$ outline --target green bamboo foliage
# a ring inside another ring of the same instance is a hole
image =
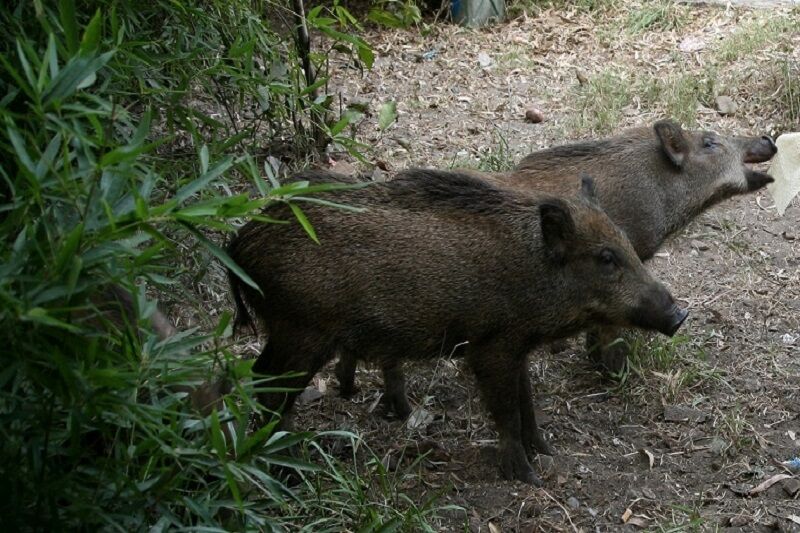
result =
[[[170,285],[177,276],[175,242],[193,240],[201,250],[249,281],[222,249],[224,234],[271,202],[290,202],[300,222],[314,233],[300,206],[324,188],[301,182],[279,188],[263,176],[272,177],[268,163],[262,171],[260,148],[283,142],[302,152],[311,103],[289,41],[269,29],[285,6],[271,2],[135,2],[62,2],[22,1],[0,12],[0,339],[0,470],[7,488],[0,502],[0,520],[5,530],[163,530],[185,528],[211,530],[285,530],[316,520],[330,528],[356,527],[368,520],[424,525],[429,508],[374,508],[366,501],[350,515],[325,515],[318,492],[343,483],[365,486],[373,472],[350,472],[338,464],[333,475],[323,449],[313,445],[315,434],[277,432],[275,419],[260,411],[255,392],[269,388],[269,378],[254,378],[251,360],[243,360],[231,350],[230,313],[224,313],[212,331],[189,330],[162,340],[147,325],[156,308],[151,289]],[[221,375],[231,387],[219,409],[205,416],[190,407],[186,392]],[[124,322],[109,320],[99,306],[110,285],[125,287],[133,296],[134,313]],[[367,60],[367,44],[334,22],[326,22],[342,31],[342,44],[357,57]],[[269,421],[254,430],[250,424],[256,417]],[[234,113],[249,106],[254,112],[242,118]],[[304,482],[287,486],[287,474]],[[229,107],[230,117],[214,112]]]

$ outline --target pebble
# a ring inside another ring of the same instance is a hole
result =
[[[536,124],[544,121],[544,116],[541,110],[534,108],[528,108],[525,113],[525,118],[528,122]]]
[[[579,500],[573,496],[572,496],[567,499],[567,505],[574,510],[577,510],[580,506],[581,505]]]
[[[731,115],[735,114],[738,109],[738,105],[729,96],[721,95],[716,98],[716,104],[718,112],[722,115]]]
[[[791,497],[794,497],[800,490],[800,480],[793,478],[782,480],[781,485],[785,493]]]

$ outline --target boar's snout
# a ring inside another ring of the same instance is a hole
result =
[[[777,147],[773,139],[769,136],[764,135],[759,139],[754,139],[749,142],[746,147],[744,157],[744,163],[760,163],[770,160],[777,152]]]
[[[661,332],[669,336],[673,336],[681,326],[685,320],[688,316],[688,310],[681,308],[674,304],[671,314],[672,318],[670,326],[665,330],[661,330]]]
[[[678,306],[666,288],[658,284],[647,291],[634,312],[633,319],[634,325],[645,329],[657,331],[671,337],[675,334],[688,316],[688,311]]]

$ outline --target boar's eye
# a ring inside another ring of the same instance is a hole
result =
[[[616,254],[611,250],[605,247],[598,256],[598,260],[602,266],[612,269],[617,267],[619,264]]]
[[[712,138],[705,138],[703,142],[703,147],[707,149],[712,149],[716,147],[718,143]]]

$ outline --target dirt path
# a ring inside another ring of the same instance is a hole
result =
[[[636,369],[621,384],[605,380],[585,362],[577,341],[561,354],[535,352],[530,361],[545,429],[558,455],[538,466],[547,479],[543,490],[501,480],[495,467],[495,435],[479,404],[470,376],[457,360],[409,369],[409,393],[418,410],[417,426],[385,418],[375,406],[381,379],[373,368],[358,370],[359,393],[353,400],[338,399],[332,372],[321,375],[315,382],[329,384],[327,395],[299,409],[297,427],[357,430],[409,492],[423,498],[443,490],[440,502],[462,505],[467,511],[446,511],[440,529],[466,528],[480,531],[585,531],[645,528],[652,530],[800,530],[800,480],[787,478],[749,496],[746,492],[785,470],[780,462],[800,455],[800,203],[796,200],[782,219],[775,213],[768,193],[728,201],[695,220],[648,264],[692,310],[681,339],[641,341]],[[338,73],[345,100],[369,104],[371,112],[358,127],[360,139],[375,149],[372,158],[396,169],[410,165],[506,168],[532,149],[607,133],[669,115],[719,131],[774,134],[800,127],[800,85],[800,13],[787,11],[751,12],[727,9],[668,6],[644,27],[649,3],[614,12],[546,11],[479,32],[441,25],[422,37],[419,32],[379,31],[367,37],[379,52],[375,68],[360,78],[356,70],[341,68]],[[377,129],[377,109],[387,99],[398,102],[399,121],[383,135]],[[730,96],[739,107],[733,116],[721,116],[713,107],[719,94]],[[524,122],[525,109],[538,106],[547,118],[541,125]],[[433,452],[420,465],[408,466],[420,447]],[[349,171],[351,163],[341,161],[338,168]]]

